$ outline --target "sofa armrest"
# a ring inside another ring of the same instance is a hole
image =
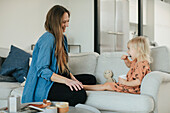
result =
[[[148,95],[154,98],[154,100],[157,96],[159,89],[159,88],[162,82],[163,83],[170,82],[170,74],[158,71],[154,71],[146,75],[142,81],[141,88],[141,94]]]
[[[141,88],[141,95],[147,95],[154,99],[155,104],[154,107],[155,105],[155,110],[153,110],[157,112],[158,110],[158,96],[160,89],[160,87],[161,85],[170,83],[170,74],[158,71],[154,71],[146,75],[142,81]],[[170,89],[166,89],[169,90],[170,90]]]

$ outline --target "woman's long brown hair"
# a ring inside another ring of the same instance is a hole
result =
[[[56,5],[52,7],[47,14],[45,24],[45,28],[46,30],[54,35],[55,39],[56,46],[55,55],[57,59],[57,63],[59,68],[59,72],[62,73],[64,73],[66,70],[68,73],[67,66],[68,68],[68,64],[67,62],[68,56],[65,51],[64,48],[64,38],[63,31],[61,26],[62,22],[62,18],[64,14],[64,13],[68,13],[69,18],[70,17],[70,13],[67,9],[62,6],[58,5]]]

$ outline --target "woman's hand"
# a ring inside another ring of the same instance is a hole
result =
[[[71,91],[73,91],[73,87],[76,91],[83,89],[83,87],[82,83],[77,80],[67,79],[65,84],[70,87]]]
[[[69,79],[60,75],[59,75],[55,73],[53,73],[53,75],[51,77],[51,81],[59,83],[61,83],[65,84],[70,87],[70,88],[73,92],[73,88],[77,91],[83,89],[83,87],[82,83],[78,81],[74,76],[73,78],[75,79]]]

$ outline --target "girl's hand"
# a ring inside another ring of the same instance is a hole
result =
[[[73,87],[76,91],[83,89],[83,87],[82,83],[77,80],[67,79],[66,81],[66,85],[70,87],[71,91],[73,91]]]
[[[127,60],[128,58],[128,56],[126,55],[122,55],[121,59],[123,60]]]
[[[126,80],[120,77],[119,76],[118,81],[119,83],[125,85]]]

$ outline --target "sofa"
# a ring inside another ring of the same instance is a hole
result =
[[[152,72],[146,75],[142,81],[141,88],[141,94],[134,94],[124,93],[109,91],[87,91],[88,98],[85,104],[93,107],[98,109],[102,113],[123,113],[121,112],[130,113],[169,113],[170,111],[170,82],[170,60],[169,51],[167,47],[163,46],[158,46],[160,47],[155,47],[151,49],[151,55],[153,59],[153,63],[151,64],[151,68]],[[126,75],[129,69],[125,66],[124,62],[119,58],[124,54],[128,54],[125,52],[107,52],[100,54],[93,52],[87,53],[69,54],[69,66],[70,70],[74,75],[79,74],[91,74],[95,75],[98,84],[103,84],[106,80],[103,75],[105,70],[111,70],[114,74],[113,78],[117,81],[119,76]],[[11,95],[17,95],[22,96],[22,92],[25,87],[21,87],[21,84],[17,82],[0,82],[0,108],[7,106],[8,98]]]

